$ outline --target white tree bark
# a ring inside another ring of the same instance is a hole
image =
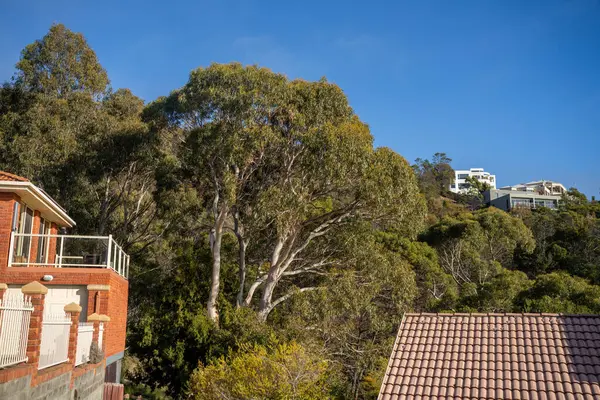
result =
[[[210,288],[209,298],[207,304],[207,312],[210,319],[214,322],[218,324],[219,315],[218,314],[217,303],[220,286],[221,249],[221,245],[223,233],[223,227],[226,216],[226,211],[222,208],[217,216],[215,223],[212,243],[213,243],[211,251],[212,253],[212,266]]]

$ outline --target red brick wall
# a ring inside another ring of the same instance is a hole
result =
[[[14,267],[0,271],[0,282],[11,284],[26,284],[33,281],[38,281],[45,286],[60,285],[70,285],[109,284],[110,280],[110,274],[117,274],[110,270],[103,268],[65,268],[43,267]],[[44,275],[51,275],[55,278],[49,282],[45,282],[41,280]]]
[[[29,256],[29,263],[34,263],[36,262],[38,246],[39,241],[39,237],[33,236],[31,240]],[[32,229],[32,234],[38,234],[39,232],[41,221],[41,212],[34,210],[34,215]]]
[[[48,263],[50,264],[54,264],[56,256],[57,238],[50,238],[49,242],[48,257]],[[50,230],[51,235],[57,235],[58,233],[58,227],[55,223],[51,223],[51,232]]]
[[[10,236],[12,225],[14,202],[19,199],[15,194],[0,192],[0,271],[5,270],[8,264],[8,260],[10,243]]]
[[[110,277],[110,290],[108,293],[107,310],[103,313],[109,316],[111,320],[107,325],[104,336],[106,353],[107,357],[120,352],[124,350],[125,346],[128,300],[128,281],[116,273],[112,273]]]

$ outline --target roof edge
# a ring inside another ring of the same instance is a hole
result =
[[[382,384],[377,398],[378,400],[382,399],[383,391],[385,386],[386,380],[389,376],[393,363],[394,357],[390,356],[386,370],[385,374],[382,380]],[[403,326],[407,315],[409,315],[408,313],[404,313],[398,329],[392,350],[392,355],[396,353]]]
[[[29,182],[29,180],[28,179],[18,175],[5,171],[0,171],[0,176],[4,175],[5,176],[14,180],[12,181],[25,182]]]
[[[434,316],[441,317],[464,316],[526,316],[535,317],[533,316],[541,317],[545,316],[562,317],[587,317],[600,318],[600,314],[575,314],[553,313],[405,313],[403,319],[408,316],[410,317],[419,316]]]
[[[53,212],[61,218],[68,227],[72,227],[76,225],[76,223],[57,202],[40,188],[39,188],[30,181],[0,181],[0,188],[15,189],[21,189],[26,190],[46,204],[51,208]]]

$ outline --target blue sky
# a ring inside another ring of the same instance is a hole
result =
[[[466,0],[363,2],[339,1],[160,1],[56,1],[2,0],[0,19],[0,81],[11,78],[22,47],[43,36],[54,21],[84,34],[107,70],[114,88],[127,87],[148,102],[184,84],[191,69],[213,63],[234,61],[265,66],[294,78],[316,80],[323,76],[343,87],[359,117],[369,124],[378,146],[389,146],[412,162],[418,157],[426,158],[437,152],[445,152],[454,159],[454,168],[482,167],[497,175],[500,186],[539,179],[555,180],[600,198],[600,27],[600,0]]]

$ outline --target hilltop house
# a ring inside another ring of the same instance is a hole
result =
[[[496,187],[496,176],[489,173],[490,172],[485,172],[483,168],[472,168],[468,170],[455,170],[455,178],[450,186],[449,190],[454,193],[462,193],[460,194],[468,193],[471,187],[471,183],[467,182],[467,178],[471,178],[483,183],[487,184],[490,188],[495,189]]]
[[[567,193],[566,189],[562,184],[550,181],[539,181],[523,184],[503,187],[499,189],[490,189],[484,193],[484,200],[486,204],[508,211],[515,208],[527,208],[534,209],[540,207],[552,208],[553,209],[558,207],[563,195]]]
[[[129,257],[111,236],[84,236],[66,235],[61,232],[76,225],[64,209],[40,188],[24,178],[5,172],[0,172],[0,399],[102,399],[104,382],[118,382],[125,344],[127,314]]]
[[[567,191],[566,187],[560,183],[546,180],[540,180],[542,181],[537,181],[515,185],[502,187],[499,189],[504,190],[518,191],[534,193],[541,195],[549,195],[560,196],[566,193]]]
[[[600,399],[600,315],[520,314],[406,314],[402,321],[383,381],[378,400],[423,399],[564,399]]]

